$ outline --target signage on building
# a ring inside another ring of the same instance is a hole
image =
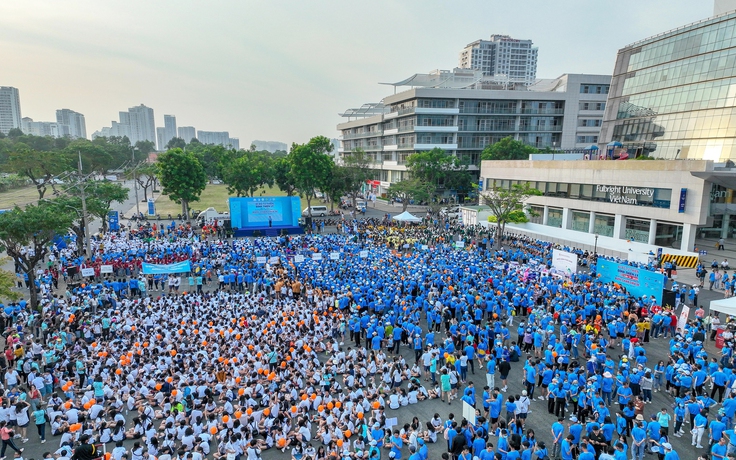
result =
[[[678,212],[680,213],[684,213],[685,212],[685,208],[687,195],[687,188],[682,188],[681,190],[679,204]]]
[[[607,193],[610,203],[622,204],[637,205],[639,197],[648,197],[653,198],[654,192],[654,188],[644,187],[621,186],[609,185],[596,185],[596,191],[600,193]]]

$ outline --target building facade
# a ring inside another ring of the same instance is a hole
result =
[[[17,128],[21,128],[22,119],[19,95],[19,92],[17,88],[11,87],[0,86],[0,132],[6,134],[12,129]]]
[[[75,111],[68,109],[60,109],[56,111],[56,120],[58,124],[69,126],[69,136],[73,138],[87,138],[86,129],[86,124],[84,115]]]
[[[495,187],[508,188],[517,183],[527,182],[543,194],[529,198],[527,203],[531,223],[561,229],[687,251],[693,251],[696,237],[710,236],[715,238],[732,235],[714,222],[713,213],[717,211],[713,191],[717,177],[723,174],[735,177],[735,173],[719,164],[703,160],[683,161],[482,161],[481,172],[484,191]]]
[[[159,145],[159,150],[164,150],[169,141],[175,137],[177,137],[176,117],[172,115],[164,115],[164,136],[163,134],[164,143]]]
[[[154,143],[157,141],[156,137],[154,115],[153,109],[145,106],[142,104],[138,106],[130,108],[127,113],[122,111],[120,114],[122,124],[125,117],[130,128],[130,139],[132,146],[139,141],[149,141]]]
[[[214,132],[197,130],[197,139],[203,144],[209,144],[220,145],[238,150],[239,150],[239,139],[230,137],[228,132]]]
[[[736,158],[736,11],[684,26],[629,45],[618,52],[601,132],[601,144],[620,143],[630,156],[645,155],[656,158],[725,161]]]
[[[197,137],[195,128],[190,126],[184,126],[182,127],[178,127],[177,131],[178,137],[182,139],[187,143],[188,143],[193,139]]]
[[[406,161],[410,155],[437,147],[459,157],[477,172],[481,153],[485,147],[509,136],[535,147],[581,151],[598,141],[610,80],[609,76],[597,75],[567,74],[553,80],[542,81],[524,90],[496,90],[430,87],[416,88],[385,97],[381,104],[374,104],[367,108],[349,110],[342,116],[358,118],[336,126],[342,135],[339,153],[345,156],[359,148],[369,154],[375,172],[373,180],[380,184],[377,193],[384,193],[389,185],[406,178]]]
[[[459,53],[459,68],[481,70],[484,75],[498,78],[506,78],[511,82],[519,82],[529,85],[534,84],[536,77],[538,48],[534,47],[532,40],[524,40],[514,39],[506,35],[492,35],[489,40],[477,40],[469,44]]]
[[[69,137],[71,136],[70,128],[69,125],[53,122],[37,122],[28,117],[23,117],[21,123],[21,129],[25,135],[26,134],[37,136],[48,136],[56,138]]]

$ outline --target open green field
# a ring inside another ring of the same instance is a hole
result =
[[[219,212],[224,212],[228,210],[228,199],[235,196],[228,193],[227,186],[223,184],[209,184],[202,193],[199,201],[190,203],[190,209],[203,211],[209,207],[213,207]],[[166,195],[161,195],[156,200],[156,212],[162,216],[170,215],[178,215],[181,211],[181,205],[174,202]],[[285,196],[285,193],[281,191],[278,187],[267,187],[256,192],[255,196]]]
[[[12,208],[16,205],[23,207],[27,205],[38,201],[38,193],[34,185],[11,190],[9,191],[0,193],[0,209],[8,209]],[[53,192],[49,186],[44,197],[52,197]]]

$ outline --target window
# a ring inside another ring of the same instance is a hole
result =
[[[580,119],[579,122],[579,126],[582,127],[600,127],[602,123],[602,119]]]

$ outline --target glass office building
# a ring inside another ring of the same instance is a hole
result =
[[[676,159],[700,159],[724,162],[730,159],[736,160],[736,11],[697,22],[638,42],[619,50],[601,132],[602,144],[617,142],[622,144],[617,155],[625,150],[631,157],[643,155],[657,158]],[[604,147],[611,152],[615,146]]]

